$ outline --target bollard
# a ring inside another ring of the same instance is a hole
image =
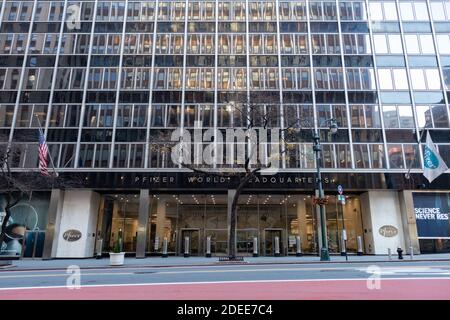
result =
[[[410,247],[410,259],[413,260],[414,256],[414,249],[411,245]]]
[[[358,236],[357,239],[357,254],[358,256],[362,256],[363,255],[362,240],[361,236]]]
[[[168,256],[168,241],[167,237],[164,237],[163,242],[162,258],[167,258]]]
[[[296,236],[296,255],[297,257],[301,257],[302,255],[301,240],[300,236]]]
[[[403,250],[399,247],[397,248],[398,258],[400,260],[404,259],[403,258],[403,255],[402,254]]]
[[[184,242],[185,240],[185,244],[184,249],[185,247],[184,253],[184,257],[187,258],[191,255],[189,254],[190,250],[190,247],[189,249],[190,244],[190,240],[189,237],[185,237]]]
[[[103,243],[103,239],[99,238],[97,241],[96,252],[96,259],[101,259],[102,257],[102,251]]]
[[[159,236],[155,236],[154,247],[156,253],[159,249]]]
[[[206,240],[206,257],[209,258],[211,257],[211,238],[209,235]]]
[[[253,257],[258,257],[258,239],[259,238],[255,237],[253,239]]]
[[[390,247],[389,249],[388,247],[388,260],[392,260],[391,251]]]
[[[346,240],[344,231],[342,231],[341,240],[341,256],[345,256],[347,255],[346,248]]]
[[[277,235],[274,239],[274,243],[275,249],[274,255],[275,257],[279,257],[280,255],[280,247],[279,238]]]

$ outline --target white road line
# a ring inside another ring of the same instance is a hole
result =
[[[292,269],[312,270],[331,269],[363,269],[365,268],[360,266],[365,264],[370,265],[377,265],[378,262],[369,262],[359,263],[357,265],[349,267],[339,267],[340,263],[329,263],[329,265],[336,265],[336,267],[327,267],[323,268],[324,264],[322,263],[286,263],[274,264],[270,263],[254,264],[224,265],[219,264],[215,265],[210,264],[190,266],[189,265],[183,266],[147,266],[113,267],[105,266],[104,268],[100,267],[79,267],[83,270],[89,270],[93,271],[98,270],[106,271],[113,270],[153,270],[172,269],[183,269],[212,268],[225,269],[238,267],[241,268],[250,268],[267,267],[268,265],[279,266],[283,265],[284,267],[292,266]],[[41,272],[55,272],[60,271],[65,272],[68,266],[49,269],[18,270],[10,269],[0,269],[0,274],[5,273],[18,273]],[[424,268],[426,266],[431,267],[449,267],[449,265],[423,265]],[[415,265],[399,265],[394,268],[409,268]],[[407,262],[406,263],[424,263],[420,261]],[[389,261],[380,261],[383,266],[385,262],[389,263]],[[393,261],[393,263],[399,263],[394,261]],[[353,262],[349,262],[350,265]],[[76,266],[76,263],[72,264]],[[421,268],[422,266],[416,266]],[[307,267],[301,267],[303,266],[309,266]]]
[[[23,278],[32,278],[51,277],[67,277],[71,275],[72,274],[47,274],[39,275],[41,274],[37,274],[33,275],[18,275],[0,276],[0,279],[4,279]],[[81,273],[81,276],[101,276],[120,275],[132,275],[135,273],[131,273],[127,272],[128,273]]]
[[[236,268],[236,264],[232,266],[205,266],[197,267],[199,266],[183,267],[136,267],[114,268],[90,269],[92,268],[85,269],[81,268],[81,272],[88,270],[93,273],[97,270],[106,271],[113,271],[125,270],[129,271],[134,270],[133,272],[144,272],[144,270],[150,270],[156,273],[169,273],[172,271],[161,271],[159,270],[174,269],[195,269],[208,267],[208,271],[221,271],[225,272],[233,269],[228,268]],[[307,271],[316,270],[350,270],[365,271],[367,267],[356,266],[342,267],[302,267],[294,264],[292,267],[285,267],[281,269],[271,268],[267,269],[267,264],[263,270],[273,270],[271,271],[283,270]],[[0,271],[0,279],[2,274],[21,273],[36,273],[65,272],[66,268],[60,269],[41,270],[37,269],[33,270],[8,270]],[[388,267],[380,266],[381,269],[416,268],[450,268],[450,265],[428,265],[418,266],[404,265],[402,266]],[[265,266],[249,265],[238,265],[240,271],[249,270],[261,270]],[[190,272],[189,270],[185,271],[178,271],[172,273]],[[210,269],[214,267],[214,270]]]
[[[275,283],[298,282],[315,282],[344,281],[362,281],[366,282],[368,279],[342,278],[343,279],[337,278],[339,279],[296,279],[274,280],[247,280],[225,281],[217,281],[195,282],[180,282],[158,283],[147,283],[125,284],[110,284],[88,285],[83,285],[79,288],[113,287],[129,287],[150,286],[191,285],[214,284],[225,284],[248,283]],[[38,287],[24,287],[4,288],[0,288],[0,292],[3,291],[25,290],[44,289],[57,289],[66,288],[69,290],[74,290],[69,288],[66,286],[44,286]],[[381,281],[404,280],[450,280],[450,277],[421,277],[419,278],[384,278],[378,279]]]
[[[143,269],[145,270],[154,270],[153,273],[147,273],[157,275],[172,274],[187,274],[220,273],[243,273],[266,272],[291,272],[314,271],[332,271],[347,270],[363,272],[367,272],[366,268],[357,267],[353,266],[353,267],[309,268],[300,268],[296,267],[286,268],[246,268],[230,269],[198,270],[192,270],[164,271],[160,271],[157,269]],[[440,269],[445,266],[425,266],[421,267],[405,266],[399,266],[395,267],[380,267],[380,274],[411,273],[421,273],[426,272],[433,273],[444,272],[441,274],[446,274],[450,272],[450,268],[446,270]],[[37,274],[27,275],[20,274],[10,275],[0,275],[0,279],[19,278],[59,277],[66,277],[67,273],[39,274],[39,271],[35,271]],[[140,270],[144,273],[139,273],[139,271],[131,272],[104,272],[94,273],[96,272],[84,273],[82,268],[81,271],[81,276],[110,275],[141,275],[145,274],[142,268]]]

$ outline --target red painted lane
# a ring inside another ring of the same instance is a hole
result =
[[[381,290],[368,290],[366,284],[366,280],[293,281],[279,282],[255,282],[180,284],[99,286],[83,287],[79,289],[55,288],[41,288],[6,290],[0,290],[0,300],[6,299],[23,300],[27,299],[38,300],[54,299],[58,300],[95,299],[121,300],[125,299],[144,300],[181,300],[185,299],[202,300],[246,300],[250,299],[261,300],[275,300],[280,299],[289,300],[312,299],[394,299],[426,299],[435,300],[450,299],[450,279],[431,279],[419,279],[393,280],[385,279],[381,280]]]

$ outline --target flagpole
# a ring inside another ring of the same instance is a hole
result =
[[[55,168],[52,157],[52,156],[49,148],[48,152],[48,156],[50,160],[51,165],[54,172],[55,177],[58,177],[59,175]],[[35,113],[36,120],[37,118],[40,133],[43,135],[43,133],[40,120],[38,115],[36,114]]]
[[[419,129],[419,131],[422,131],[418,140],[418,144],[417,142],[419,149],[421,146],[421,142],[424,134],[428,129],[428,121],[422,129]],[[405,178],[409,180],[410,178],[410,173],[412,165],[412,164],[415,159],[411,159],[409,163],[409,166],[408,171],[405,175]]]

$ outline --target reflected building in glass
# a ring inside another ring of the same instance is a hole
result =
[[[261,255],[274,255],[274,239],[278,237],[281,255],[297,254],[299,236],[303,253],[316,254],[318,246],[318,216],[311,200],[314,195],[316,165],[312,149],[311,128],[319,130],[322,142],[322,168],[328,202],[326,209],[330,252],[339,254],[343,250],[342,231],[347,230],[347,252],[385,255],[388,249],[415,247],[416,253],[450,250],[450,245],[444,236],[423,238],[416,225],[414,195],[427,189],[449,194],[450,185],[444,175],[429,185],[422,177],[424,136],[422,128],[427,128],[445,161],[450,165],[449,93],[450,89],[450,0],[405,1],[226,0],[82,1],[3,1],[0,6],[0,150],[10,145],[16,152],[11,164],[16,173],[38,171],[38,116],[55,166],[62,177],[77,174],[87,182],[81,188],[66,190],[43,188],[50,204],[47,222],[56,232],[46,232],[45,257],[89,257],[100,251],[106,253],[121,233],[125,251],[140,257],[161,254],[165,238],[170,254],[183,255],[185,248],[184,238],[189,237],[191,255],[205,255],[209,236],[213,255],[225,255],[227,251],[227,214],[230,203],[230,191],[236,188],[236,181],[216,181],[213,176],[202,179],[172,161],[170,136],[176,128],[193,132],[197,123],[204,129],[246,129],[250,121],[263,123],[262,115],[270,112],[269,127],[281,130],[288,128],[294,119],[305,119],[311,125],[302,129],[302,138],[292,142],[280,161],[280,169],[277,175],[249,183],[239,201],[237,223],[238,254],[251,255],[254,249]],[[68,229],[76,229],[82,232],[81,240],[67,245],[61,235]],[[259,111],[247,117],[236,107],[246,103],[256,105]],[[339,128],[337,135],[329,135],[325,119],[336,118]],[[381,230],[383,226],[392,226],[398,231],[395,236],[386,237]],[[337,200],[337,185],[344,186],[345,205]]]

